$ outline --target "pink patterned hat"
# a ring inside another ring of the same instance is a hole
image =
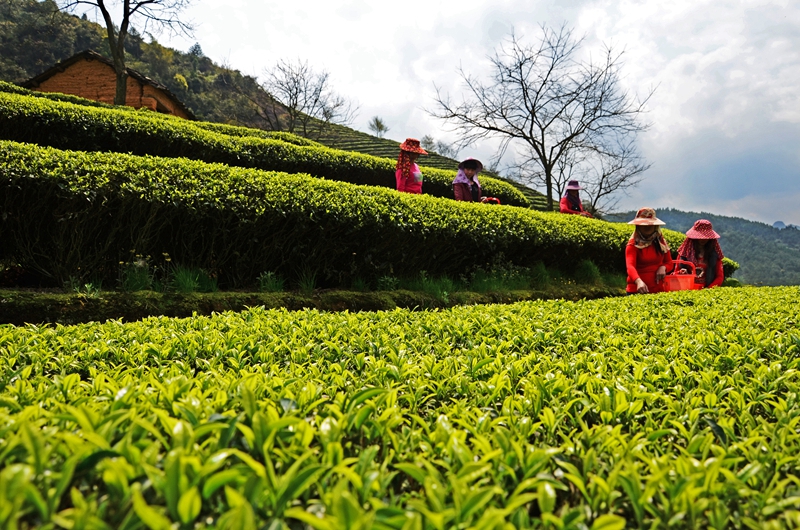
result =
[[[686,236],[693,239],[719,239],[720,235],[713,230],[711,221],[701,219],[696,221],[691,229],[686,232]]]

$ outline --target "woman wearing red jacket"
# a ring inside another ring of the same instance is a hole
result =
[[[713,230],[712,223],[704,218],[696,221],[691,229],[686,232],[686,238],[677,251],[678,259],[692,262],[695,266],[696,283],[702,283],[705,288],[720,286],[724,280],[723,269],[723,255],[718,240],[721,236]]]
[[[582,203],[579,196],[579,190],[583,189],[577,180],[570,180],[565,188],[566,192],[560,201],[560,213],[575,214],[587,217],[593,217],[591,213],[587,212],[583,207]]]
[[[483,169],[482,163],[478,159],[469,158],[459,163],[457,175],[452,183],[455,201],[481,202],[482,192],[480,183],[476,175]]]
[[[647,207],[639,209],[634,219],[627,224],[635,225],[635,230],[625,249],[627,276],[627,286],[626,290],[629,294],[640,293],[655,293],[663,291],[663,279],[668,269],[672,270],[673,266],[670,250],[658,226],[666,224],[657,218],[655,210]]]

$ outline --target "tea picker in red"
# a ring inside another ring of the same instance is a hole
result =
[[[695,270],[695,282],[699,284],[701,288],[709,288],[719,286],[723,283],[723,255],[718,241],[721,235],[714,231],[711,222],[705,219],[701,219],[696,221],[691,229],[686,232],[686,238],[677,251],[678,259],[693,263]]]
[[[585,210],[579,196],[579,190],[583,189],[577,180],[570,180],[567,185],[565,194],[560,201],[560,212],[562,213],[579,215],[591,218],[592,214]]]
[[[420,154],[428,155],[427,151],[421,148],[419,140],[412,138],[408,138],[399,146],[400,151],[396,165],[396,190],[416,194],[422,194],[423,175],[416,161]]]
[[[627,285],[626,290],[629,294],[640,293],[654,293],[663,291],[663,282],[667,269],[671,270],[673,266],[670,250],[661,232],[660,226],[666,224],[656,217],[656,211],[652,208],[646,207],[638,210],[634,219],[627,224],[635,225],[635,230],[626,247],[625,253],[627,274]]]

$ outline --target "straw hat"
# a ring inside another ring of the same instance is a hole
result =
[[[666,223],[657,218],[655,210],[653,208],[645,207],[639,209],[636,214],[634,219],[628,222],[628,224],[639,225],[665,225]]]
[[[398,147],[403,151],[421,154],[427,155],[428,154],[425,150],[421,148],[419,139],[408,138]]]
[[[720,235],[713,230],[711,221],[701,219],[696,221],[691,229],[686,232],[686,236],[692,239],[719,239]]]

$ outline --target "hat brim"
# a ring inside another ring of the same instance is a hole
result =
[[[402,151],[426,155],[428,154],[428,152],[421,148],[411,147],[403,145],[400,145],[400,150]]]
[[[712,235],[705,233],[700,232],[693,229],[691,229],[686,232],[686,236],[692,239],[719,239],[720,235],[713,230],[711,230]]]
[[[628,222],[628,224],[640,226],[657,225],[655,226],[665,225],[666,223],[657,218],[636,218]]]
[[[464,169],[464,164],[469,161],[473,161],[477,163],[477,171],[479,172],[483,170],[483,165],[479,160],[472,158],[470,158],[460,162],[458,166],[457,165],[458,169]]]
[[[584,188],[580,186],[576,187],[572,186],[573,187],[568,186],[565,188],[567,191],[574,190],[583,190]]]

